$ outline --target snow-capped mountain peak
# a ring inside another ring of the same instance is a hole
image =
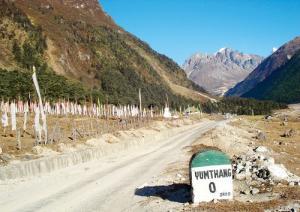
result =
[[[262,57],[256,55],[246,54],[240,52],[226,47],[223,47],[214,54],[209,54],[197,53],[185,61],[183,68],[186,72],[187,76],[193,81],[199,85],[200,85],[213,94],[218,95],[223,95],[228,89],[232,87],[238,82],[244,79],[263,59]]]

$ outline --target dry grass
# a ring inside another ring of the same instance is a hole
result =
[[[266,146],[274,152],[274,157],[277,163],[283,164],[293,173],[300,176],[300,120],[295,117],[289,117],[287,126],[282,125],[283,121],[280,117],[275,117],[270,120],[266,120],[261,116],[243,116],[243,118],[232,125],[243,127],[249,131],[260,130],[266,134],[266,141],[256,141],[256,145]],[[285,131],[292,129],[296,131],[295,135],[291,137],[285,137],[281,136],[285,133]],[[285,114],[286,110],[280,112]]]
[[[174,92],[179,95],[181,95],[187,98],[190,98],[197,101],[205,102],[209,100],[215,101],[215,99],[206,94],[201,93],[185,87],[174,83],[171,78],[172,78],[164,69],[164,68],[154,57],[149,54],[148,54],[141,48],[137,46],[129,41],[127,41],[127,44],[137,51],[140,55],[146,59],[148,63],[153,67],[162,78],[165,82],[172,90]]]

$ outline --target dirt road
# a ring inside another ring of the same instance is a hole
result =
[[[201,123],[197,124],[193,128],[179,134],[175,134],[164,141],[156,143],[157,145],[146,144],[137,148],[119,154],[111,155],[100,160],[87,163],[54,172],[50,174],[25,180],[20,180],[9,182],[0,182],[0,211],[144,211],[139,202],[147,197],[135,196],[135,190],[151,181],[152,178],[160,174],[163,169],[169,164],[175,161],[178,156],[182,154],[182,148],[190,144],[204,133],[219,124],[221,122],[210,121],[206,121]]]

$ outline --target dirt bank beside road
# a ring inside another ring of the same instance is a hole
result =
[[[153,129],[148,142],[143,142],[133,148],[129,148],[125,150],[111,153],[99,159],[62,169],[57,170],[47,174],[38,175],[28,178],[4,181],[0,181],[0,210],[3,211],[143,211],[145,208],[138,203],[146,198],[137,189],[143,187],[158,175],[171,163],[179,159],[182,154],[181,149],[189,145],[204,133],[213,128],[220,122],[204,120],[191,125],[187,125],[179,127],[173,127],[167,137],[159,137],[160,132]],[[140,132],[140,136],[146,135]]]

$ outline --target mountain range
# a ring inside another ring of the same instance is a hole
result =
[[[245,54],[229,48],[223,48],[214,54],[209,55],[209,54],[198,53],[187,59],[183,65],[183,68],[187,74],[188,78],[197,84],[203,86],[206,90],[212,94],[216,95],[223,96],[226,91],[241,81],[259,65],[263,59],[263,57],[257,55],[249,54]]]
[[[300,49],[300,37],[296,37],[296,38],[285,44],[278,49],[271,55],[265,59],[262,63],[241,82],[227,92],[225,96],[237,96],[258,97],[262,99],[279,100],[285,102],[291,102],[292,96],[285,99],[281,97],[275,97],[275,91],[271,92],[271,88],[275,88],[275,81],[278,89],[281,85],[283,83],[289,79],[281,73],[288,73],[290,78],[292,77],[291,73],[292,69],[295,74],[300,71],[296,61],[300,58],[296,54]],[[295,90],[297,85],[299,81],[294,84],[290,84],[288,90]],[[262,92],[261,88],[267,89],[269,92]],[[281,91],[283,96],[285,95],[283,88]],[[270,83],[272,79],[276,79],[277,80]],[[269,97],[270,92],[274,94]],[[291,83],[295,81],[291,78]],[[292,60],[293,56],[295,58]],[[298,92],[298,97],[300,94]]]
[[[123,104],[136,103],[138,99],[138,89],[142,88],[143,101],[145,105],[163,105],[167,96],[171,103],[177,105],[190,102],[205,102],[211,98],[203,88],[188,79],[183,69],[167,56],[157,53],[147,44],[118,26],[103,10],[97,0],[24,0],[20,1],[0,0],[0,67],[1,73],[9,81],[0,83],[0,87],[10,87],[15,90],[0,89],[0,96],[14,98],[18,96],[25,97],[35,92],[27,79],[32,66],[36,67],[40,77],[43,95],[48,98],[75,98],[74,100],[85,100],[91,97],[115,104]],[[17,83],[22,80],[25,83]],[[15,84],[20,84],[16,88]]]
[[[262,100],[271,100],[279,102],[288,103],[300,103],[300,49],[293,55],[287,58],[291,58],[281,66],[273,71],[270,75],[256,85],[250,90],[242,95],[242,97],[250,98],[254,98]]]

